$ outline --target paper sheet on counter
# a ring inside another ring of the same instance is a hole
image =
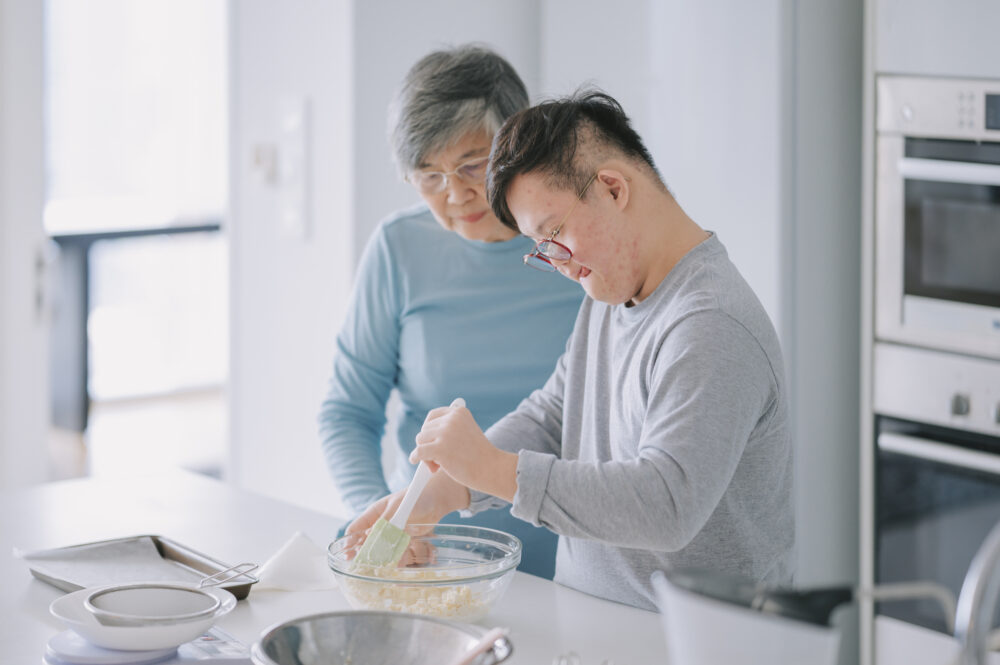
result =
[[[74,547],[24,552],[15,548],[13,555],[26,561],[31,569],[45,576],[83,587],[89,587],[145,581],[197,583],[204,575],[161,557],[151,536],[132,539],[95,543]]]
[[[259,581],[255,589],[260,590],[303,591],[332,589],[336,587],[336,581],[327,563],[325,551],[302,532],[296,532],[258,571]]]

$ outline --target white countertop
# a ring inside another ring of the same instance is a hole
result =
[[[331,540],[344,519],[304,509],[239,489],[207,477],[182,471],[129,479],[82,479],[48,484],[0,494],[0,618],[0,661],[7,663],[40,663],[47,640],[65,627],[48,613],[49,604],[64,592],[34,578],[24,562],[13,557],[12,548],[34,550],[144,534],[165,536],[231,565],[244,561],[265,562],[298,530],[324,546]],[[480,625],[509,627],[515,653],[507,663],[547,665],[559,654],[574,651],[581,656],[581,665],[600,665],[605,659],[619,665],[662,662],[665,658],[665,644],[658,614],[595,598],[540,578],[518,572],[503,598]],[[266,627],[297,617],[320,612],[348,610],[349,606],[339,591],[287,592],[255,590],[217,625],[246,644],[252,644]]]

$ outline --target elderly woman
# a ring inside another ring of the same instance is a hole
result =
[[[545,382],[563,351],[584,292],[576,283],[524,268],[521,258],[533,250],[534,243],[497,220],[486,199],[484,179],[492,138],[507,117],[529,105],[526,87],[510,64],[496,53],[476,45],[433,52],[416,63],[405,77],[390,111],[390,137],[397,166],[422,199],[421,204],[390,216],[379,225],[364,251],[347,317],[338,338],[332,376],[319,420],[325,458],[339,491],[350,508],[358,513],[380,498],[407,485],[415,468],[406,460],[429,409],[462,397],[481,428],[487,428]],[[556,538],[551,532],[511,517],[507,508],[478,514],[469,522],[514,533],[524,542],[521,570],[548,578],[553,576]],[[389,397],[394,388],[400,397],[390,441],[402,454],[392,479],[384,477],[381,446]]]

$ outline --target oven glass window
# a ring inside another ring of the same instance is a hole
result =
[[[904,287],[906,294],[1000,308],[1000,186],[954,183],[908,179],[905,183],[905,246]],[[907,139],[906,156],[969,163],[1000,164],[1000,144],[918,139]]]
[[[1000,477],[989,473],[892,452],[879,451],[877,461],[876,565],[875,578],[876,584],[916,581],[932,581],[946,586],[958,597],[971,560],[992,528],[1000,519]],[[878,613],[942,632],[947,628],[941,607],[935,600],[916,600],[878,603]]]

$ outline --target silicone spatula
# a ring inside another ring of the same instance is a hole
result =
[[[403,556],[410,541],[410,536],[405,530],[408,519],[418,498],[432,475],[432,471],[424,462],[420,462],[412,480],[399,506],[393,516],[388,521],[381,517],[377,520],[354,560],[354,566],[362,565],[376,567],[395,566]],[[452,402],[451,407],[462,407],[466,404],[461,397]]]

